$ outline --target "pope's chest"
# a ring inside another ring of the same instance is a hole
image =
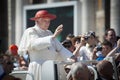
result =
[[[40,37],[43,37],[51,35],[49,32],[45,31],[43,32],[39,32],[35,33]]]

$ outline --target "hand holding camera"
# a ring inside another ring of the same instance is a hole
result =
[[[102,47],[103,46],[99,45],[97,46],[96,47],[97,52],[98,51],[102,51]]]

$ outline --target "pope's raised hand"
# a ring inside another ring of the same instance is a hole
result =
[[[55,31],[53,35],[53,38],[56,38],[63,30],[63,25],[62,24],[58,26]]]

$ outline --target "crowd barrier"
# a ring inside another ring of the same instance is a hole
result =
[[[47,60],[49,61],[45,61],[41,66],[42,66],[41,75],[41,80],[67,80],[66,75],[67,75],[64,69],[64,65],[66,64],[71,65],[72,63],[73,62],[59,61]],[[94,80],[97,80],[98,77],[97,72],[94,68],[95,64],[96,64],[99,62],[95,60],[89,60],[87,61],[79,61],[86,64],[87,64],[89,69],[91,69],[94,73]],[[33,78],[31,79],[34,80],[34,76],[30,73],[29,73],[26,71],[14,71],[10,74],[12,75],[20,78],[23,80],[25,80],[27,74],[28,75]],[[106,58],[106,60],[108,60],[113,64],[114,70],[114,76],[113,76],[115,80],[119,80],[118,77],[117,69],[115,63],[114,58],[110,57]]]

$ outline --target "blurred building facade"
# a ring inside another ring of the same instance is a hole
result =
[[[108,28],[114,28],[118,36],[119,34],[120,36],[120,4],[120,0],[1,0],[0,6],[1,4],[0,11],[1,9],[0,18],[0,50],[6,51],[7,50],[9,45],[11,44],[15,44],[19,45],[20,40],[24,30],[23,23],[23,9],[25,5],[33,5],[40,4],[38,5],[44,4],[48,4],[61,2],[68,1],[77,1],[81,3],[82,4],[81,9],[81,28],[80,33],[84,33],[90,30],[95,31],[102,41],[102,38],[105,30]]]

